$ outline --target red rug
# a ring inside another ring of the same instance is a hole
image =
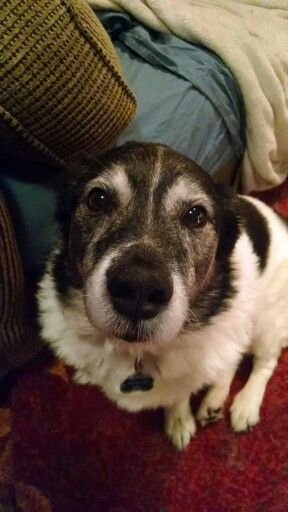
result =
[[[19,380],[13,392],[11,433],[9,440],[5,428],[1,438],[2,462],[0,466],[0,491],[6,492],[7,503],[14,500],[20,512],[228,512],[288,512],[288,354],[286,350],[268,386],[259,425],[251,432],[239,435],[232,432],[227,418],[198,432],[186,451],[179,453],[169,443],[162,432],[162,413],[158,411],[130,414],[119,410],[95,388],[76,386],[70,382],[63,369],[51,371],[43,369],[28,371]],[[282,213],[288,215],[288,182],[280,188],[261,196]],[[231,397],[247,378],[248,366],[244,364],[233,384]]]

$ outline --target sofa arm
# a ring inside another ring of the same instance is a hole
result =
[[[29,306],[24,288],[24,281],[21,263],[16,240],[10,215],[2,193],[0,190],[0,378],[14,368],[23,364],[36,354],[42,346],[39,339],[36,335],[36,328],[33,328],[33,321],[30,321]]]

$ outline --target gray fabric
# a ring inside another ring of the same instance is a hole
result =
[[[216,55],[202,47],[190,44],[175,37],[154,32],[140,25],[127,14],[119,13],[100,13],[100,18],[113,40],[126,78],[137,98],[138,106],[136,116],[119,138],[118,143],[134,140],[165,143],[190,157],[210,173],[214,172],[234,157],[240,159],[243,152],[243,108],[239,89],[230,71]]]

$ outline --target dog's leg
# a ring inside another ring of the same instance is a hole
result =
[[[190,406],[190,397],[185,400],[181,401],[169,408],[165,409],[165,431],[175,447],[180,450],[184,449],[189,443],[191,439],[196,433],[196,422],[194,417],[192,414]]]
[[[275,368],[282,349],[288,344],[288,261],[286,258],[270,276],[270,280],[266,282],[265,288],[269,293],[262,292],[261,297],[261,308],[258,312],[258,318],[255,328],[252,345],[251,349],[254,355],[254,360],[252,372],[245,386],[236,396],[230,409],[232,426],[235,431],[244,431],[255,425],[259,420],[260,409],[265,391],[266,386]]]
[[[238,432],[245,431],[256,425],[259,420],[260,409],[267,384],[277,364],[278,357],[273,356],[267,359],[255,356],[252,372],[246,384],[240,392],[236,396],[230,409],[231,423],[233,429]]]
[[[208,391],[201,403],[198,411],[196,416],[199,423],[204,426],[212,422],[216,422],[223,417],[223,407],[227,397],[229,393],[231,383],[235,374],[235,370],[233,370],[226,372],[220,377],[218,382],[213,385]]]

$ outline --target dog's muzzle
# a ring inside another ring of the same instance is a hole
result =
[[[134,323],[154,318],[169,304],[173,293],[173,285],[171,275],[167,266],[158,255],[146,250],[144,251],[139,247],[134,247],[125,252],[120,258],[113,262],[106,275],[107,279],[107,288],[114,310]]]

